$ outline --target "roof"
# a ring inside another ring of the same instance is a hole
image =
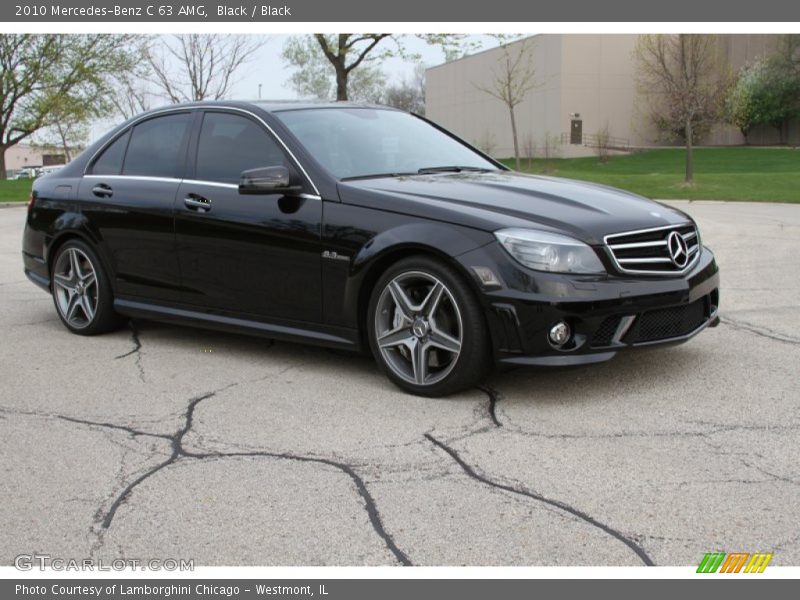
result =
[[[317,101],[300,100],[298,101],[262,101],[258,100],[250,103],[268,112],[278,112],[290,110],[316,109],[323,108],[385,108],[392,109],[392,107],[374,104],[345,101],[343,102]]]
[[[229,100],[216,100],[214,101],[201,101],[185,103],[180,103],[163,106],[147,112],[158,112],[169,109],[190,108],[207,106],[253,108],[257,108],[266,112],[271,113],[295,110],[313,109],[354,108],[365,108],[398,110],[391,107],[374,104],[351,102],[339,102],[304,100]]]

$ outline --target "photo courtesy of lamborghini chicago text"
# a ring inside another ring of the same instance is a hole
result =
[[[635,0],[471,3],[292,0],[286,3],[225,0],[37,0],[0,7],[0,597],[37,600],[205,598],[366,600],[606,595],[625,598],[796,597],[800,575],[800,5],[780,1],[642,3]]]

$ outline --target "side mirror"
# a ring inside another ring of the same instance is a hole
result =
[[[284,166],[270,166],[246,170],[241,173],[239,184],[239,194],[272,194],[281,193],[286,194],[297,193],[301,191],[301,186],[297,185],[292,185],[290,170]]]

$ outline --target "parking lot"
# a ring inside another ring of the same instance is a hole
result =
[[[201,565],[696,565],[708,551],[774,552],[773,565],[800,565],[800,205],[676,202],[698,220],[705,242],[716,252],[721,271],[721,324],[682,346],[624,354],[605,364],[558,370],[521,369],[492,377],[484,388],[437,401],[404,395],[379,374],[371,360],[311,347],[139,321],[117,333],[91,339],[70,334],[59,322],[50,297],[25,279],[19,255],[25,208],[0,208],[0,394],[0,564],[13,564],[15,555],[39,552],[63,558],[188,558]]]

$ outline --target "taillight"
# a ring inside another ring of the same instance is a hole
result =
[[[31,191],[29,195],[29,197],[27,205],[27,211],[31,211],[34,205],[35,201],[35,196],[33,191]]]

